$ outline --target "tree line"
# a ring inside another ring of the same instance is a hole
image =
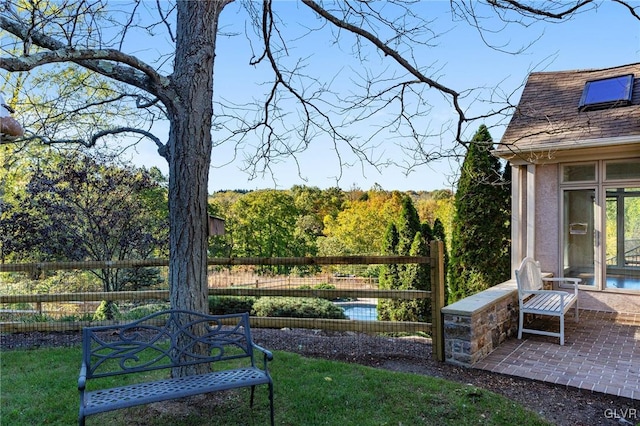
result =
[[[298,185],[286,190],[228,190],[210,194],[208,202],[209,215],[225,220],[225,235],[209,237],[209,257],[265,257],[375,255],[428,255],[429,241],[435,238],[444,241],[450,252],[448,293],[450,302],[507,279],[509,262],[509,192],[508,178],[497,159],[490,154],[492,143],[487,127],[481,126],[465,158],[457,190],[405,191],[384,190],[379,184],[368,190],[353,188],[349,190]],[[157,170],[117,163],[112,157],[94,157],[76,150],[65,152],[39,147],[15,157],[3,151],[1,159],[8,166],[0,169],[0,259],[3,263],[49,261],[118,260],[167,257],[169,227],[166,178]],[[413,265],[378,267],[361,272],[379,278],[381,288],[430,290],[430,273]],[[93,271],[105,291],[135,290],[159,282],[158,270],[133,269]],[[429,307],[390,307],[388,318],[422,317]],[[275,273],[292,273],[290,266],[281,266]],[[311,272],[297,269],[295,273]]]

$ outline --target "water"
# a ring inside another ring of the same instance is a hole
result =
[[[341,306],[345,314],[349,319],[356,320],[362,320],[373,321],[377,320],[377,309],[376,305],[362,304],[345,304]]]
[[[636,290],[640,290],[640,279],[636,278],[624,277],[607,277],[607,281],[606,284],[607,288],[615,288]]]

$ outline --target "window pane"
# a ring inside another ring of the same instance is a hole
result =
[[[610,162],[606,164],[606,180],[634,179],[640,178],[640,159],[623,162]]]
[[[563,166],[563,182],[596,181],[596,169],[595,164],[585,164],[583,165],[567,165]]]
[[[640,290],[640,188],[609,188],[606,192],[606,214],[605,232],[606,238],[605,244],[606,254],[606,288],[629,289]]]

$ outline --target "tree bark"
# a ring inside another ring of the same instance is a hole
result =
[[[211,128],[213,109],[213,74],[216,36],[220,12],[228,1],[177,1],[177,32],[175,64],[172,84],[176,98],[169,101],[170,130],[166,153],[169,166],[169,210],[171,227],[169,241],[170,245],[169,274],[170,296],[172,308],[208,313],[207,253],[208,245],[207,205],[208,201],[208,179],[212,145]],[[177,368],[172,373],[175,377],[205,372],[208,365]]]
[[[212,146],[211,127],[213,108],[213,70],[216,35],[220,13],[226,3],[222,1],[178,1],[177,6],[177,32],[175,64],[172,83],[177,98],[168,101],[171,125],[166,154],[169,164],[170,255],[169,278],[172,308],[208,312],[207,295],[207,221],[208,177]]]

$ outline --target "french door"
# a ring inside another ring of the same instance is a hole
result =
[[[599,232],[596,228],[596,217],[598,213],[595,188],[588,188],[584,189],[564,189],[563,194],[563,276],[582,278],[582,284],[595,288],[597,284],[597,254],[600,250]]]
[[[582,284],[588,288],[600,290],[611,290],[640,291],[640,180],[640,160],[635,159],[626,161],[581,163],[576,165],[564,165],[561,185],[562,189],[562,232],[561,241],[562,247],[561,262],[564,276],[582,278]]]

